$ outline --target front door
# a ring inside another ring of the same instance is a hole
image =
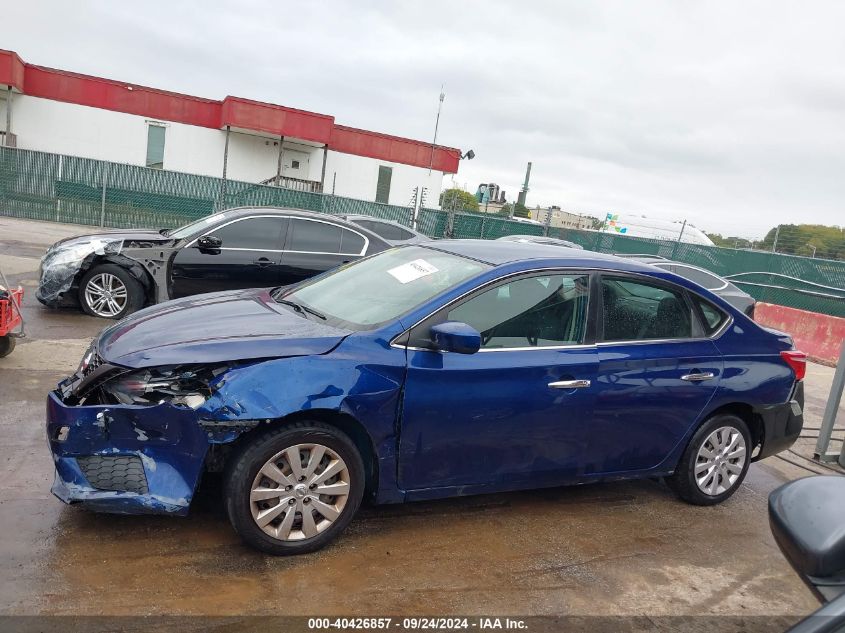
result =
[[[219,249],[201,249],[195,240],[177,253],[171,265],[171,297],[175,298],[194,294],[234,289],[268,287],[281,285],[280,276],[281,251],[288,218],[268,215],[242,218],[213,229],[205,234],[220,238],[222,242]]]
[[[589,344],[588,320],[589,274],[564,271],[523,276],[494,285],[442,310],[411,330],[408,345],[408,366],[401,422],[399,486],[407,490],[488,484],[497,489],[518,488],[530,484],[551,485],[578,474],[589,436],[598,363],[595,345]],[[466,322],[482,333],[482,350],[470,356],[427,349],[429,327],[444,320]]]
[[[677,286],[638,276],[603,276],[600,283],[602,299],[602,327],[599,334],[597,391],[593,419],[593,440],[589,452],[588,473],[596,474],[644,471],[660,466],[677,446],[700,416],[717,389],[723,370],[722,358],[714,343],[707,337],[685,290]]]

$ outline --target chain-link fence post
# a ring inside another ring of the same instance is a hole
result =
[[[99,227],[105,227],[106,193],[108,176],[109,172],[109,164],[105,163],[103,166],[102,179],[101,209]]]

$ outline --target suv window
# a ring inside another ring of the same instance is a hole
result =
[[[589,290],[589,276],[584,274],[548,275],[518,279],[486,291],[449,310],[445,320],[466,322],[482,334],[482,348],[501,348],[546,347],[582,343],[585,336]]]
[[[279,217],[254,217],[238,220],[208,233],[222,239],[222,248],[236,248],[266,250],[279,250],[282,232],[287,222],[287,218]]]
[[[603,277],[601,284],[602,290],[604,341],[615,341],[688,338],[692,337],[692,316],[682,290],[673,290],[663,286],[626,278]]]

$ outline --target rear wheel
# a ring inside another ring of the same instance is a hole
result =
[[[277,555],[289,555],[310,552],[321,548],[342,532],[352,519],[362,501],[365,484],[363,460],[353,442],[342,432],[334,427],[318,422],[299,422],[277,428],[258,436],[233,456],[228,466],[224,486],[226,510],[233,527],[246,543],[262,551]]]
[[[747,425],[741,418],[731,414],[720,414],[710,418],[697,430],[686,449],[673,475],[667,479],[667,483],[683,500],[696,505],[714,505],[727,499],[738,489],[745,477],[750,463],[751,440]]]
[[[145,297],[142,285],[127,271],[122,267],[112,264],[105,264],[95,267],[83,276],[79,288],[79,297],[80,305],[87,314],[103,318],[119,319],[143,307]]]
[[[5,335],[0,337],[0,358],[4,357],[8,355],[15,349],[16,341],[15,337]]]

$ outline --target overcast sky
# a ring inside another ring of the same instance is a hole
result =
[[[4,5],[0,47],[15,50],[28,62],[218,99],[230,94],[334,115],[339,123],[430,141],[442,82],[446,91],[438,143],[476,151],[475,161],[463,161],[455,182],[473,192],[480,182],[496,181],[514,199],[520,187],[527,161],[533,162],[528,206],[558,204],[565,209],[602,216],[609,211],[689,221],[704,230],[755,238],[777,223],[804,222],[845,225],[845,2],[552,1],[280,2],[9,2]]]

